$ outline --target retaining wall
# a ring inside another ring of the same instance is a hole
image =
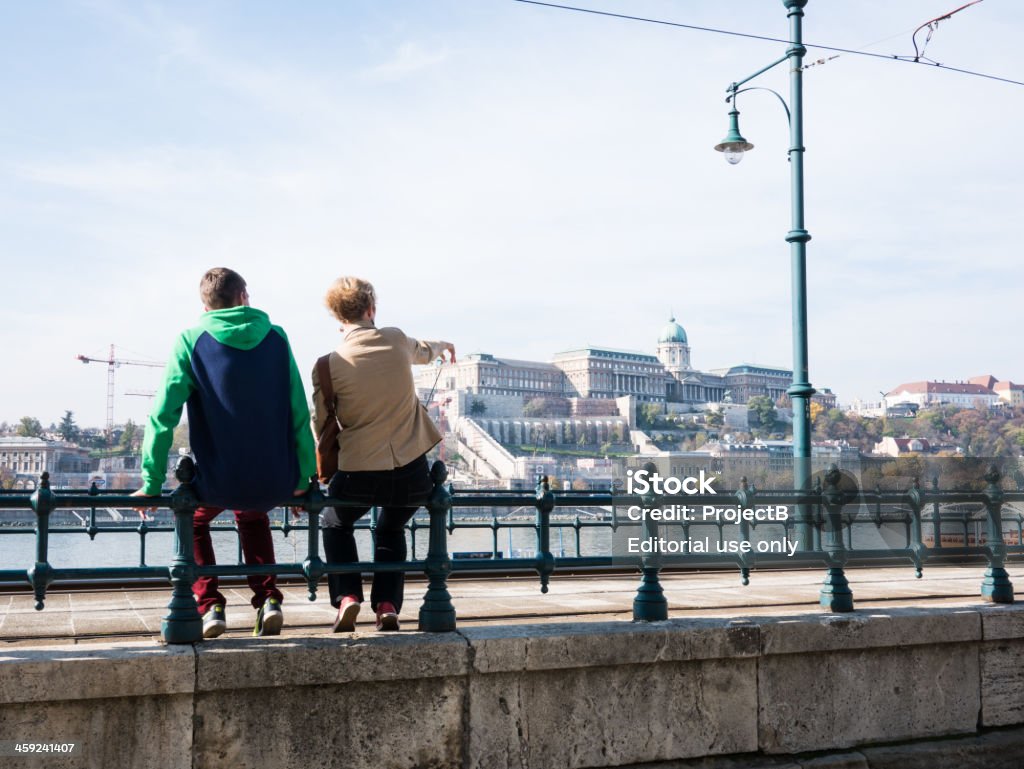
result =
[[[960,609],[866,611],[854,614],[737,619],[676,620],[653,624],[589,623],[474,628],[457,633],[221,639],[190,647],[163,647],[152,643],[84,644],[44,648],[20,646],[0,647],[0,741],[79,741],[82,749],[67,756],[0,757],[3,767],[269,767],[424,768],[464,767],[532,769],[658,765],[678,767],[914,767],[914,755],[927,767],[1024,767],[1024,730],[988,731],[1024,723],[1024,610],[1011,605]]]

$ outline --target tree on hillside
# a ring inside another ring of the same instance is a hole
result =
[[[72,410],[66,410],[57,428],[57,431],[65,441],[70,443],[77,442],[79,438],[80,432],[79,428],[74,419]]]
[[[750,398],[747,404],[750,414],[754,417],[754,421],[766,432],[770,432],[774,426],[777,420],[777,414],[774,402],[766,396],[755,396]]]
[[[43,428],[39,420],[33,417],[25,416],[21,418],[16,430],[16,435],[20,437],[41,437],[43,432]]]
[[[809,407],[810,419],[812,425],[816,423],[818,419],[826,410],[824,406],[820,402],[812,400]]]
[[[655,426],[658,420],[661,418],[663,409],[660,405],[652,403],[641,404],[637,411],[637,420],[640,427],[647,429]]]
[[[133,451],[138,443],[141,436],[139,431],[133,420],[129,419],[126,423],[121,435],[120,442],[121,447],[129,451]]]
[[[543,416],[546,410],[546,400],[540,396],[532,399],[525,404],[523,408],[523,416],[533,418]]]

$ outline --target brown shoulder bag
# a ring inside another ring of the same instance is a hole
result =
[[[336,411],[335,396],[329,366],[329,354],[318,358],[316,365],[319,386],[326,413],[326,419],[318,437],[316,446],[317,474],[321,481],[328,482],[338,469],[338,461],[339,449],[338,440],[341,428]]]

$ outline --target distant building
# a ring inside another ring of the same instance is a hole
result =
[[[890,418],[915,418],[920,407],[917,403],[907,402],[901,402],[889,407],[884,410],[884,416]]]
[[[479,394],[508,395],[518,396],[527,400],[536,397],[564,394],[564,375],[560,369],[549,363],[500,358],[484,353],[474,353],[462,358],[458,363],[437,368],[433,366],[422,368],[417,375],[417,386],[421,389],[433,390],[437,392],[459,390]]]
[[[818,403],[827,410],[833,409],[837,407],[837,398],[830,388],[823,388],[812,396],[812,401]]]
[[[963,408],[973,408],[980,404],[991,407],[1000,400],[999,395],[983,384],[968,382],[918,381],[899,385],[884,396],[887,409],[903,403],[915,404],[919,407],[938,405],[951,405]]]
[[[604,348],[587,347],[558,353],[553,358],[553,365],[563,372],[566,394],[583,398],[611,399],[629,395],[642,402],[664,402],[666,398],[666,369],[655,355]]]
[[[655,355],[634,351],[590,346],[556,353],[549,362],[530,361],[497,357],[488,353],[475,353],[464,357],[455,365],[422,367],[416,374],[416,387],[424,394],[458,391],[480,396],[513,396],[525,402],[538,397],[560,397],[585,401],[611,400],[628,397],[636,403],[676,404],[676,410],[712,403],[746,404],[754,396],[766,396],[774,402],[786,399],[792,376],[790,369],[749,363],[703,372],[692,368],[687,333],[674,317],[659,331]],[[835,397],[827,387],[814,397],[828,408],[835,407]]]
[[[991,374],[983,375],[972,377],[966,381],[971,384],[979,385],[989,390],[993,390],[995,385],[999,380]]]
[[[1015,407],[1024,405],[1024,385],[1017,384],[1007,381],[1005,382],[998,382],[994,384],[993,390],[1001,401]]]
[[[897,438],[886,436],[881,441],[876,443],[873,450],[874,455],[881,455],[893,457],[897,457],[910,453],[926,453],[931,451],[931,446],[928,440],[907,437]]]
[[[7,476],[12,486],[16,488],[34,487],[43,472],[49,472],[56,484],[58,475],[67,475],[88,472],[93,468],[89,450],[67,442],[25,437],[0,437],[0,476]]]

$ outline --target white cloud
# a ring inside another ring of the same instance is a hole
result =
[[[431,51],[426,49],[416,42],[405,42],[400,45],[389,60],[369,67],[362,71],[362,76],[370,80],[385,81],[399,80],[447,61],[450,55],[449,50],[445,48]]]

